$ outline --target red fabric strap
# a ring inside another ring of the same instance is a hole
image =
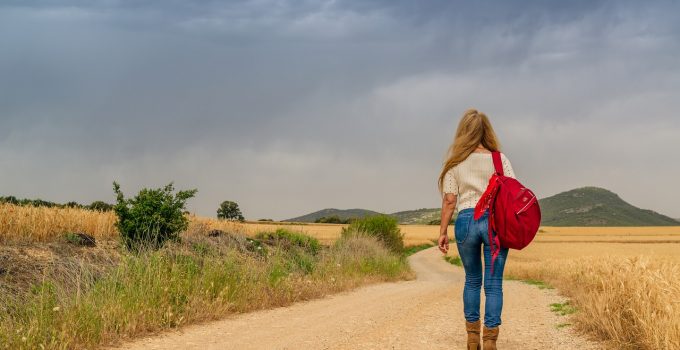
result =
[[[494,204],[496,194],[500,185],[500,184],[497,178],[493,193],[487,201],[487,205],[489,210],[488,224],[488,235],[491,253],[491,262],[490,273],[493,274],[495,262],[500,250],[500,243],[498,235],[496,234]],[[500,176],[504,176],[504,172],[501,157],[501,153],[497,151],[492,151],[492,157],[496,175]]]
[[[493,163],[495,168],[496,173],[502,176],[504,175],[503,167],[501,159],[501,153],[497,151],[493,151],[492,154]]]
[[[500,243],[498,235],[496,234],[494,205],[496,195],[501,185],[500,176],[504,176],[504,174],[501,157],[501,153],[497,151],[493,151],[492,156],[495,172],[491,177],[486,190],[482,195],[475,208],[474,213],[474,220],[479,220],[484,213],[488,210],[489,214],[488,219],[488,236],[491,253],[491,261],[490,272],[493,274],[495,262],[500,250]]]
[[[491,263],[490,272],[493,276],[495,262],[500,250],[500,242],[497,234],[495,235],[493,234],[495,230],[494,219],[494,215],[493,210],[490,209],[491,213],[488,218],[488,236],[490,245],[491,259]]]

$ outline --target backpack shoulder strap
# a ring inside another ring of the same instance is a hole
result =
[[[504,174],[503,167],[501,159],[501,153],[497,151],[493,151],[492,153],[492,157],[496,173],[501,176],[505,175]]]

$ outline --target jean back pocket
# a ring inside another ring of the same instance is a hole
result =
[[[469,234],[470,223],[473,219],[473,216],[471,215],[462,214],[457,217],[454,227],[454,233],[457,243],[463,243]]]

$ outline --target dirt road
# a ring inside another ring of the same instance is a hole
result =
[[[416,280],[372,285],[321,299],[295,304],[291,306],[243,314],[213,323],[188,327],[178,331],[124,345],[125,349],[143,350],[156,349],[198,349],[202,350],[223,349],[464,349],[465,335],[462,307],[463,270],[444,261],[436,247],[415,254],[408,259],[418,276]],[[575,335],[570,327],[556,328],[558,324],[568,322],[566,317],[550,312],[549,304],[564,301],[554,290],[544,290],[516,281],[504,281],[505,297],[502,322],[498,345],[499,349],[595,349],[600,347]]]

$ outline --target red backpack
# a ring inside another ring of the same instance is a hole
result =
[[[478,220],[489,208],[489,239],[492,255],[491,270],[493,274],[493,266],[501,247],[521,250],[533,240],[539,228],[541,219],[541,213],[538,201],[534,193],[515,179],[504,175],[500,152],[494,151],[492,156],[495,172],[491,177],[487,188],[477,204],[474,213],[474,219]]]

